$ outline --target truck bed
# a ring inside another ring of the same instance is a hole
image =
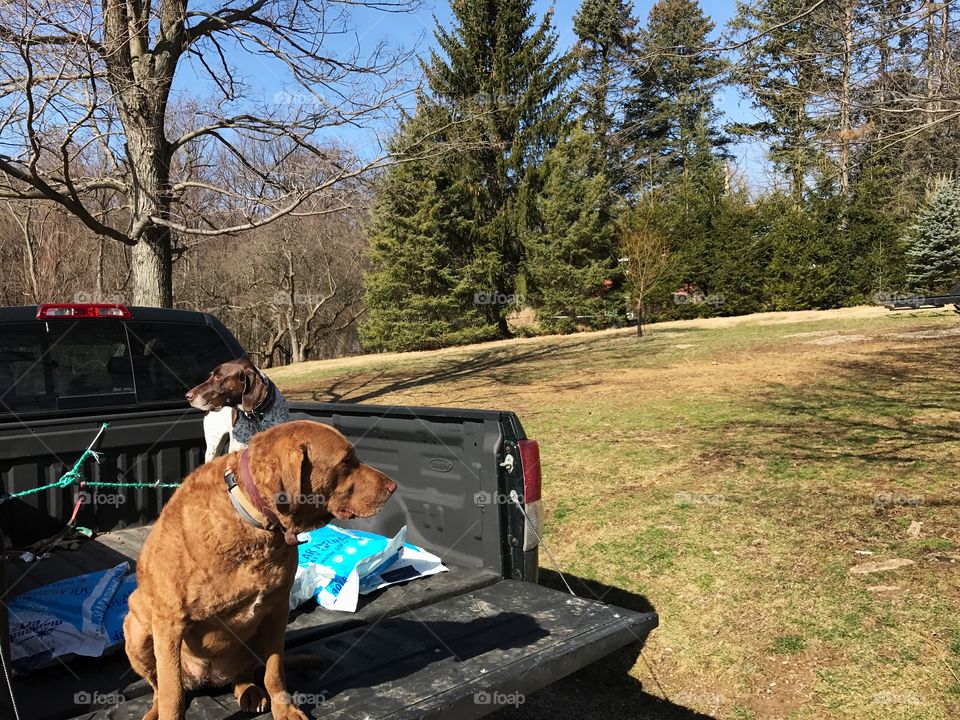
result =
[[[360,457],[397,480],[400,488],[386,509],[373,518],[345,525],[391,536],[406,524],[409,541],[436,553],[452,571],[388,588],[363,598],[356,614],[335,613],[314,607],[292,613],[287,634],[288,657],[307,655],[287,668],[290,691],[305,695],[298,704],[318,718],[475,718],[497,710],[515,692],[528,693],[570,673],[631,642],[643,639],[657,623],[656,613],[637,613],[571,596],[537,585],[537,549],[524,552],[524,517],[510,504],[480,504],[474,496],[502,497],[524,488],[519,468],[506,469],[502,458],[525,436],[517,418],[509,412],[306,403],[292,403],[292,417],[328,422],[355,443]],[[177,482],[202,462],[201,413],[177,408],[41,417],[0,424],[0,477],[8,493],[27,490],[57,480],[86,446],[104,420],[110,424],[101,444],[102,464],[88,463],[89,480],[109,481],[124,478],[146,482]],[[141,718],[149,702],[149,688],[132,673],[122,651],[104,659],[79,658],[15,679],[14,691],[23,720],[59,720],[67,718]],[[96,539],[29,565],[8,554],[1,589],[13,595],[55,580],[135,560],[153,520],[172,491],[142,487],[123,491],[123,503],[83,507],[77,524],[99,531]],[[22,548],[61,532],[73,506],[73,490],[64,488],[27,496],[0,506],[0,528],[8,547]],[[217,690],[193,697],[186,718],[239,717],[232,693]],[[98,698],[116,706],[100,711],[88,702]],[[9,710],[0,695],[0,718]]]
[[[308,605],[292,613],[287,632],[289,690],[302,695],[304,710],[324,718],[480,717],[509,701],[511,694],[528,692],[544,685],[543,674],[563,676],[646,634],[657,624],[655,613],[636,613],[572,597],[525,582],[503,580],[494,570],[452,566],[449,572],[394,586],[363,597],[356,613],[346,614]],[[131,673],[123,651],[104,658],[69,660],[70,673],[59,663],[13,681],[22,719],[58,720],[80,716],[101,719],[141,718],[150,703],[148,685]],[[111,567],[127,559],[133,565],[150,527],[134,527],[103,534],[74,550],[60,549],[33,564],[16,560],[7,565],[12,597],[57,579]],[[193,697],[187,717],[208,719],[228,717],[238,710],[231,692],[223,689]],[[84,701],[85,696],[121,703],[98,710]]]

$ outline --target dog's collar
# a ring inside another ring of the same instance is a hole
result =
[[[239,471],[240,481],[239,485],[235,474],[229,467],[224,474],[224,479],[231,502],[238,513],[246,522],[259,529],[282,533],[285,543],[291,546],[296,546],[300,544],[296,534],[291,530],[285,528],[275,514],[266,504],[253,482],[249,467],[248,450],[244,449],[240,454],[240,464]],[[256,510],[265,518],[266,524],[255,518],[245,506],[239,494],[244,495],[253,505]]]
[[[271,410],[276,402],[278,392],[276,386],[263,371],[258,369],[260,377],[267,387],[267,395],[263,402],[255,408],[248,412],[241,409],[240,412],[250,420],[260,423],[262,423],[266,414]]]

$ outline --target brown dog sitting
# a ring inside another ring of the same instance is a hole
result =
[[[206,412],[203,423],[205,442],[205,463],[219,455],[245,448],[254,434],[289,420],[289,410],[286,400],[272,381],[247,358],[243,357],[222,363],[215,368],[207,379],[187,392],[186,398],[190,405]]]
[[[396,483],[379,471],[359,461],[352,445],[334,428],[312,421],[291,421],[254,436],[248,449],[204,464],[186,478],[163,509],[140,554],[137,569],[138,587],[129,598],[129,612],[124,624],[126,652],[134,670],[148,681],[154,690],[153,703],[144,720],[181,720],[184,716],[184,689],[232,685],[241,710],[265,712],[271,705],[275,720],[306,720],[306,715],[291,703],[285,687],[283,659],[289,597],[298,561],[296,534],[321,527],[334,518],[370,517],[379,511],[397,488]],[[259,666],[265,667],[265,692],[252,683]]]

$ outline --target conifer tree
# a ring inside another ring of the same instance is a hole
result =
[[[703,12],[696,0],[658,0],[651,9],[646,28],[640,32],[635,57],[632,62],[633,74],[627,106],[624,133],[632,147],[632,159],[640,189],[652,189],[676,173],[686,173],[689,161],[696,149],[698,125],[720,155],[727,141],[720,131],[714,100],[724,65],[717,52],[709,49],[714,24]]]
[[[909,230],[910,243],[907,252],[908,264],[907,281],[912,289],[924,292],[941,293],[949,290],[951,286],[960,280],[960,185],[953,181],[945,181],[940,184],[929,203],[920,212],[915,223]]]
[[[527,300],[538,309],[541,326],[548,331],[572,331],[576,326],[597,328],[610,326],[624,313],[621,271],[617,268],[615,229],[609,210],[609,181],[604,169],[603,149],[594,142],[594,137],[579,123],[574,126],[569,135],[548,153],[543,166],[545,179],[537,200],[537,213],[541,222],[525,239],[526,254]]]
[[[462,230],[473,243],[471,263],[465,270],[481,280],[475,291],[492,298],[516,295],[518,270],[523,260],[522,236],[533,221],[531,197],[536,196],[536,174],[529,171],[541,162],[546,151],[555,143],[566,116],[566,99],[558,92],[569,75],[569,61],[556,55],[557,37],[551,23],[551,12],[538,22],[532,10],[532,0],[453,0],[454,27],[436,29],[438,48],[422,66],[433,97],[449,104],[463,150],[453,171],[474,198],[462,211]],[[511,307],[492,303],[479,307],[488,322],[496,323],[500,336],[509,336],[506,317]]]

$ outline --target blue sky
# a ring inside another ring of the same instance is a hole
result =
[[[337,38],[335,42],[343,44],[342,50],[347,53],[359,44],[361,52],[370,51],[380,42],[409,49],[415,47],[422,56],[434,45],[433,32],[437,21],[449,27],[453,19],[448,0],[424,0],[418,12],[403,14],[364,10],[354,17],[355,34]],[[284,83],[282,73],[276,66],[271,67],[257,58],[238,52],[232,52],[228,60],[238,68],[255,95],[268,99],[286,90],[297,91]],[[730,148],[737,159],[735,166],[741,176],[746,179],[755,191],[769,185],[763,147],[755,143]],[[553,6],[554,24],[559,37],[558,47],[563,51],[573,45],[575,38],[572,28],[572,20],[579,6],[579,0],[535,0],[535,11],[540,18]],[[353,147],[363,158],[378,155],[380,144],[390,132],[392,123],[373,128],[345,128],[336,130],[336,139]],[[742,99],[735,88],[727,88],[718,98],[718,107],[729,120],[750,121],[758,118],[748,99]],[[716,24],[716,36],[735,12],[735,3],[729,0],[701,0],[701,6]],[[192,79],[190,70],[185,68],[177,78],[180,90],[186,94],[202,91]],[[635,14],[643,25],[654,0],[635,0]]]

